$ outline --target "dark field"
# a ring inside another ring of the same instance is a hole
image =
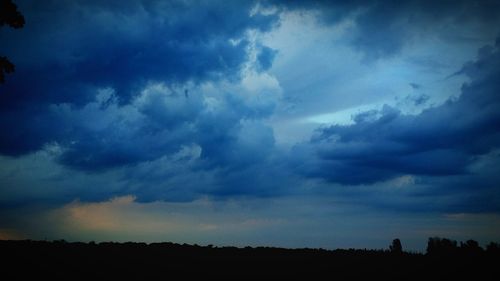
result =
[[[443,239],[429,247],[426,254],[404,252],[385,250],[339,250],[267,248],[206,247],[168,243],[70,243],[63,241],[46,242],[42,241],[0,241],[0,251],[2,258],[1,268],[3,280],[24,279],[34,276],[38,279],[43,277],[72,279],[79,278],[128,278],[145,280],[153,278],[164,280],[197,277],[223,279],[264,279],[289,278],[335,280],[497,280],[500,272],[500,252],[497,244],[491,243],[486,250],[474,244],[457,244],[442,243]]]

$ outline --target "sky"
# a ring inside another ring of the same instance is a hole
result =
[[[272,0],[250,1],[96,1],[14,1],[26,19],[23,29],[0,26],[0,54],[15,64],[15,72],[7,74],[0,88],[0,239],[65,239],[69,241],[164,241],[208,245],[344,248],[387,248],[393,238],[400,238],[405,249],[424,252],[428,237],[438,236],[459,240],[476,239],[481,245],[500,240],[500,29],[500,1],[479,0],[403,1],[288,1]]]

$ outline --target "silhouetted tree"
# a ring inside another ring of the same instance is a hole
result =
[[[0,26],[2,26],[6,24],[14,28],[20,28],[24,26],[25,22],[25,20],[22,14],[17,10],[17,6],[10,0],[0,0]]]
[[[392,243],[389,248],[392,253],[401,253],[403,252],[402,247],[401,241],[398,239],[394,239],[392,242]]]
[[[486,251],[489,253],[500,253],[500,245],[499,243],[491,242],[486,246]]]
[[[451,240],[444,238],[435,237],[433,238],[429,238],[427,248],[427,254],[432,255],[452,254],[456,252],[458,248],[457,246],[457,242],[455,240]]]
[[[7,25],[13,28],[20,28],[24,26],[25,22],[24,16],[17,10],[17,6],[10,0],[0,0],[0,27]],[[0,83],[3,83],[5,80],[5,74],[14,72],[15,68],[14,64],[9,61],[6,56],[0,56]]]
[[[460,246],[461,250],[465,253],[463,254],[475,255],[479,254],[484,251],[483,250],[479,245],[477,241],[473,240],[469,240],[464,243],[462,242],[461,241]]]
[[[0,56],[0,84],[5,82],[5,74],[14,72],[15,68],[15,66],[4,56]]]

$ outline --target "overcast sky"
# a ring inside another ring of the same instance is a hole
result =
[[[474,239],[483,243],[500,240],[500,28],[500,1],[139,1],[20,1],[15,1],[27,24],[21,29],[0,26],[0,52],[17,66],[0,87],[0,238],[63,239],[74,241],[167,241],[217,245],[346,248],[386,248],[394,238],[401,238],[404,248],[422,251],[429,236],[440,236],[459,240]]]

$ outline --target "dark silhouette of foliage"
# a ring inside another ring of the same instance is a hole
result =
[[[5,74],[14,72],[15,68],[15,67],[6,57],[2,56],[0,58],[0,84],[5,82]]]
[[[395,253],[399,253],[398,254],[403,252],[402,245],[400,239],[394,239],[392,242],[391,246],[389,247],[391,252]]]
[[[462,251],[470,255],[477,255],[484,251],[483,250],[479,245],[477,241],[471,240],[467,240],[465,243],[461,242],[460,245],[461,251]]]
[[[428,239],[427,250],[427,254],[430,255],[447,255],[454,254],[456,253],[458,249],[457,245],[457,241],[451,240],[445,238],[433,237],[435,238],[430,238]]]
[[[16,5],[10,0],[0,0],[0,27],[7,25],[13,28],[20,28],[24,26],[25,22],[24,16],[19,12]],[[14,64],[9,61],[6,56],[0,56],[0,84],[5,82],[5,74],[14,72],[15,68]]]
[[[205,247],[196,245],[168,243],[120,243],[110,242],[94,243],[68,242],[60,239],[52,242],[24,240],[26,241],[0,241],[0,252],[4,258],[2,264],[2,278],[6,280],[19,280],[34,276],[41,278],[54,278],[61,277],[68,279],[76,277],[84,279],[117,279],[121,278],[146,280],[151,279],[187,279],[200,277],[211,280],[229,279],[233,280],[248,279],[256,280],[300,278],[306,280],[322,279],[345,280],[496,280],[500,274],[497,267],[500,254],[496,243],[490,244],[487,251],[482,251],[472,255],[467,251],[457,250],[454,255],[448,256],[401,252],[398,256],[387,250],[347,249],[330,250],[316,249],[288,249],[268,247],[219,247],[211,245]],[[450,239],[430,238],[432,251],[436,247],[442,251],[458,249]],[[465,248],[481,248],[476,243],[467,241],[463,244]]]
[[[22,14],[17,10],[17,6],[10,0],[0,0],[0,27],[4,25],[8,25],[11,27],[16,28],[20,28],[24,26],[25,22],[25,20]]]
[[[486,250],[489,253],[493,253],[500,254],[500,244],[493,242],[491,242],[487,245]]]

